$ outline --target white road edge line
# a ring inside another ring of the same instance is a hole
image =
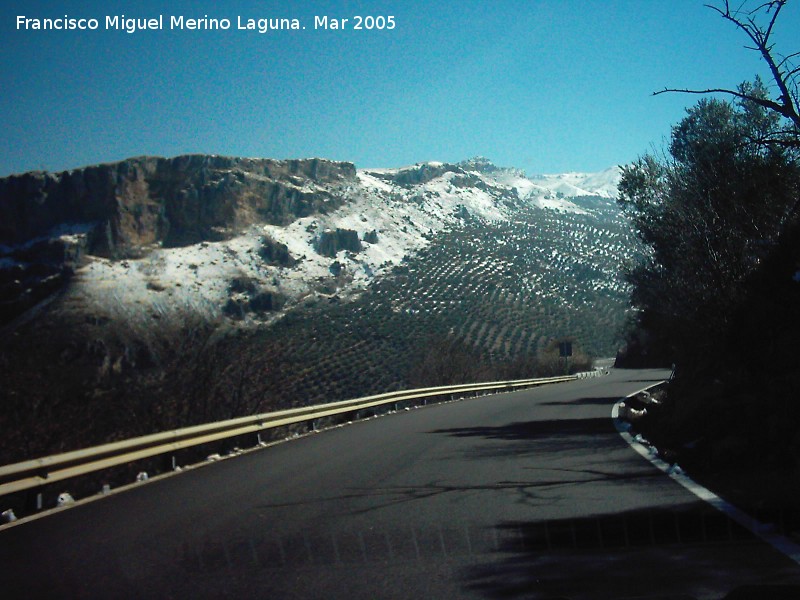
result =
[[[611,416],[616,429],[621,436],[633,449],[657,468],[662,471],[697,497],[736,522],[795,562],[800,564],[800,546],[784,536],[774,531],[774,526],[759,521],[715,494],[711,491],[693,480],[680,469],[678,465],[671,465],[658,457],[652,452],[651,448],[639,442],[629,433],[626,422],[619,418],[619,404],[657,385],[654,384],[632,393],[616,402],[612,409]]]

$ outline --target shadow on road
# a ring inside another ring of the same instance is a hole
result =
[[[796,565],[781,555],[768,550],[749,532],[706,504],[698,502],[680,508],[636,510],[615,514],[550,521],[507,522],[496,527],[503,532],[501,544],[491,561],[465,570],[466,587],[489,598],[657,598],[722,598],[730,591],[745,585],[784,584],[783,588],[758,588],[756,596],[740,596],[744,598],[800,597],[800,579]],[[799,595],[782,596],[788,591]]]
[[[513,457],[540,456],[550,453],[597,453],[618,450],[622,443],[609,417],[597,418],[538,420],[515,422],[500,426],[480,426],[434,430],[429,433],[446,435],[462,438],[483,438],[487,443],[465,445],[463,451],[464,457],[471,459],[493,459],[503,457]]]
[[[610,413],[611,407],[620,399],[617,397],[590,397],[588,398],[580,398],[575,400],[557,401],[543,402],[539,403],[539,406],[566,406],[570,407],[589,406],[607,406]]]
[[[616,433],[610,418],[580,418],[574,419],[535,420],[520,422],[515,422],[500,426],[479,426],[460,428],[437,429],[430,433],[443,434],[459,437],[481,437],[506,441],[525,440],[532,440],[541,441],[555,437],[588,436]]]

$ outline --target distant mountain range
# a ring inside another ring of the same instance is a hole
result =
[[[542,352],[556,338],[571,337],[585,353],[613,355],[627,308],[627,290],[619,271],[635,254],[635,242],[614,200],[620,173],[617,167],[599,173],[526,176],[521,170],[498,167],[481,157],[455,164],[428,162],[397,169],[357,169],[353,164],[316,159],[286,161],[192,155],[170,158],[142,157],[55,174],[35,172],[0,179],[0,323],[11,341],[0,347],[0,365],[19,375],[46,361],[50,379],[65,371],[81,374],[72,385],[87,398],[118,398],[120,381],[135,381],[156,398],[164,383],[166,360],[178,335],[186,336],[187,323],[204,323],[228,345],[233,331],[251,348],[262,348],[260,359],[271,375],[259,379],[260,394],[287,404],[314,402],[415,385],[425,350],[437,345],[456,347],[486,365],[520,364]],[[226,344],[228,361],[237,354]]]
[[[313,293],[319,282],[333,276],[331,269],[349,274],[347,284],[336,286],[338,294],[361,290],[414,252],[429,246],[430,236],[458,225],[468,216],[487,222],[514,220],[521,209],[540,208],[569,214],[591,214],[591,206],[573,203],[572,197],[614,198],[619,174],[617,167],[595,174],[544,175],[528,178],[519,170],[498,168],[482,157],[456,164],[424,163],[400,169],[356,170],[353,165],[320,160],[278,161],[193,155],[167,159],[146,157],[56,174],[35,172],[0,180],[0,312],[7,320],[37,303],[69,278],[74,294],[88,304],[107,311],[117,305],[127,313],[135,303],[142,313],[191,309],[214,313],[222,310],[230,298],[230,281],[246,277],[258,282],[259,292],[271,293],[289,308]]]

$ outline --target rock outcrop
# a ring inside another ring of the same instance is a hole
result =
[[[262,244],[259,252],[261,256],[267,264],[276,266],[291,267],[295,265],[297,261],[290,253],[287,245],[273,240],[265,236],[262,240]]]
[[[293,160],[250,159],[203,155],[186,155],[173,158],[142,157],[58,173],[32,172],[0,179],[0,244],[15,246],[35,238],[47,236],[56,228],[74,224],[91,224],[88,252],[99,256],[118,257],[135,253],[138,248],[159,242],[167,246],[187,245],[206,240],[225,239],[249,224],[260,222],[284,225],[299,217],[335,208],[342,202],[336,188],[356,179],[354,164],[319,159]]]
[[[315,248],[320,255],[335,258],[340,249],[356,253],[362,250],[362,246],[357,232],[353,230],[337,228],[336,230],[327,230],[322,232],[317,239],[315,244]]]

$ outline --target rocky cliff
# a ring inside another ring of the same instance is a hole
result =
[[[117,257],[129,254],[141,247],[159,242],[166,246],[186,245],[206,240],[224,239],[246,225],[262,222],[284,225],[299,217],[336,208],[338,196],[330,190],[356,179],[354,164],[315,159],[291,160],[250,159],[203,155],[186,155],[173,158],[142,157],[58,173],[32,172],[0,179],[0,244],[14,246],[52,234],[56,229],[77,225],[88,226],[88,251],[99,256]]]
[[[342,190],[357,181],[355,165],[319,159],[285,160],[234,158],[209,155],[188,155],[172,158],[142,157],[58,173],[32,172],[0,179],[0,325],[56,292],[67,282],[85,254],[114,259],[142,256],[150,246],[174,247],[228,239],[254,222],[285,226],[298,218],[331,211],[343,204]]]

